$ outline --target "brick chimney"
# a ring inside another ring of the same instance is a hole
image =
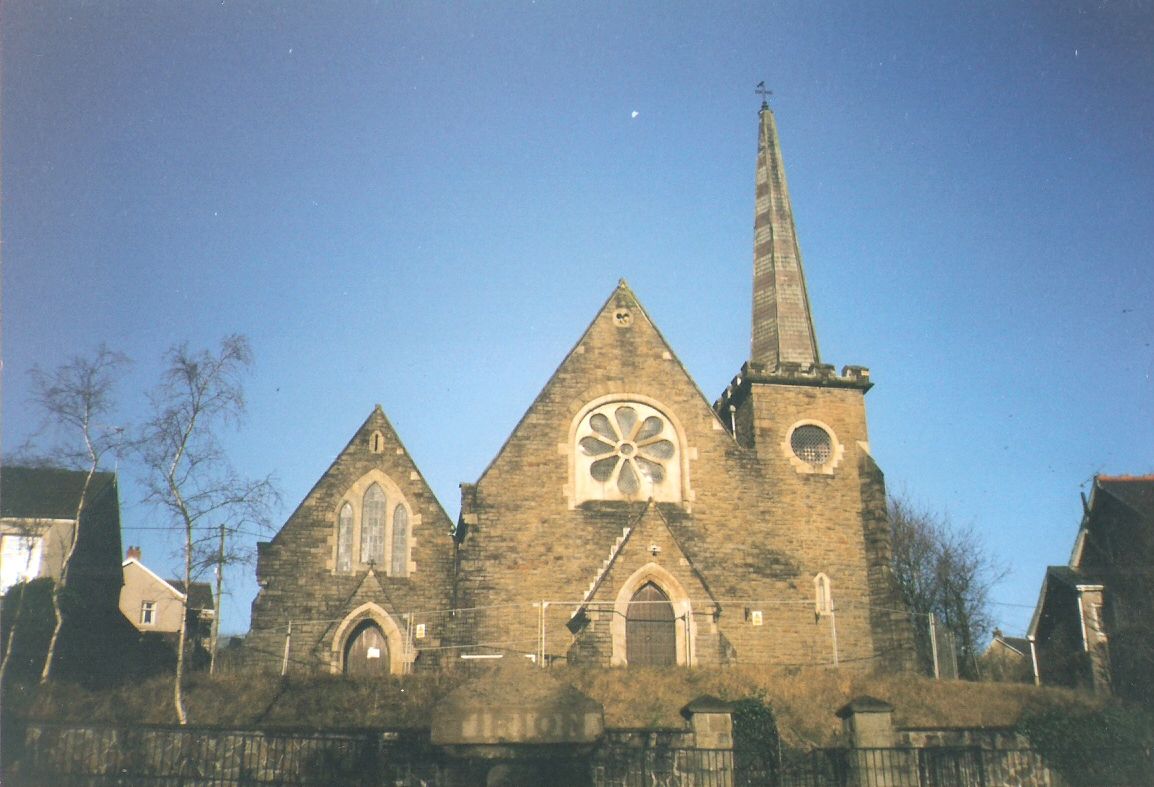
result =
[[[141,548],[138,546],[129,546],[126,552],[126,559],[134,559],[139,562],[141,559]]]

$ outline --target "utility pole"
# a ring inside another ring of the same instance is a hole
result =
[[[935,615],[931,611],[928,615],[929,630],[933,663],[934,679],[940,679],[939,658],[938,654],[937,637]]]

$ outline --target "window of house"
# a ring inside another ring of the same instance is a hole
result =
[[[386,499],[385,493],[379,485],[374,483],[366,492],[363,501],[361,531],[361,563],[384,566]]]
[[[36,578],[39,574],[43,539],[32,536],[14,534],[0,535],[0,593],[6,593],[10,587],[20,582]]]
[[[141,625],[155,625],[155,615],[156,601],[146,600],[141,603],[140,621]]]
[[[578,499],[630,500],[651,498],[661,501],[680,501],[680,459],[676,431],[667,418],[653,407],[637,402],[612,402],[592,409],[583,416],[577,428],[574,458],[576,464],[574,480]]]
[[[397,505],[394,511],[391,551],[391,558],[390,575],[395,576],[406,576],[408,571],[409,516],[406,508],[402,505]]]
[[[336,569],[340,572],[350,572],[352,568],[353,515],[352,506],[346,502],[341,509],[339,514],[337,546],[337,560]]]

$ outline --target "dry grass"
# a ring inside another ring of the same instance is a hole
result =
[[[938,682],[913,676],[858,675],[828,670],[772,670],[738,667],[717,670],[676,670],[560,668],[546,674],[585,693],[604,705],[606,726],[617,728],[683,728],[682,707],[703,694],[727,700],[759,698],[773,708],[784,742],[797,746],[829,745],[837,741],[842,727],[834,712],[855,697],[870,695],[895,705],[895,723],[900,727],[1013,727],[1025,713],[1060,708],[1091,710],[1102,702],[1075,692],[1012,684]],[[418,675],[365,682],[330,676],[283,679],[272,675],[253,674],[216,677],[194,676],[186,690],[190,723],[230,727],[298,727],[322,729],[369,727],[427,727],[436,703],[465,680],[463,675]],[[18,704],[29,717],[67,721],[166,724],[174,722],[169,679],[157,679],[112,691],[92,692],[73,686],[53,685]]]

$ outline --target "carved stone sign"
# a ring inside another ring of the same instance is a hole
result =
[[[498,744],[521,743],[534,744],[587,743],[595,741],[603,732],[603,718],[600,708],[584,712],[575,709],[507,708],[465,710],[434,723],[433,742],[443,745],[466,744]]]
[[[520,744],[543,745],[592,743],[602,735],[604,728],[603,708],[599,703],[571,687],[560,683],[543,670],[516,661],[502,664],[484,675],[449,694],[434,710],[431,733],[432,742],[439,745],[497,745]]]

